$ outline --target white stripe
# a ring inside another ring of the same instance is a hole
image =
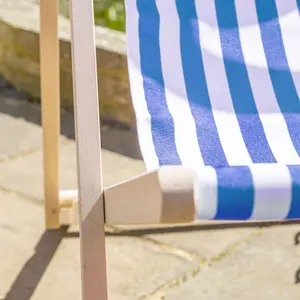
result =
[[[252,161],[243,139],[236,115],[234,109],[231,97],[224,65],[222,52],[216,16],[214,1],[200,0],[195,2],[199,21],[199,31],[205,72],[210,98],[214,117],[222,146],[224,150],[227,160],[230,165],[242,165],[251,164]],[[207,19],[209,20],[209,24],[202,21]]]
[[[202,15],[198,8],[198,15],[201,16],[200,25],[207,27],[205,30],[210,33],[210,38],[203,44],[203,48],[208,52],[218,57],[222,58],[222,53],[220,53],[218,45],[219,41],[218,26],[214,19],[217,17],[212,14],[206,16],[203,12]],[[287,28],[290,28],[289,33],[284,36],[285,40],[295,48],[299,49],[299,42],[300,42],[298,37],[299,31],[298,21],[295,18],[299,18],[297,9],[295,5],[294,6],[295,8],[293,12],[289,14],[285,14],[285,16],[281,17],[282,21]],[[246,20],[242,21],[243,26],[241,29],[246,37],[248,34],[248,39],[244,41],[244,47],[251,48],[253,44],[257,41],[252,38],[253,24],[252,24]],[[248,60],[250,64],[259,67],[265,67],[265,59],[261,56],[256,53],[254,48],[251,56],[249,56]],[[293,50],[294,55],[292,55],[294,63],[291,67],[294,71],[300,71],[300,60],[297,61],[297,51]],[[214,1],[199,0],[195,1],[197,6],[212,5]],[[278,7],[280,12],[280,6],[291,0],[277,0],[279,4]],[[244,6],[247,8],[248,3]],[[210,23],[210,27],[206,26]],[[293,0],[293,4],[295,1]],[[215,10],[214,14],[216,14]]]
[[[299,157],[294,147],[287,128],[286,123],[279,108],[272,84],[261,38],[260,29],[256,12],[255,1],[250,1],[245,5],[244,0],[236,0],[235,4],[238,21],[240,25],[239,29],[242,48],[250,82],[254,97],[261,121],[263,125],[267,140],[274,155],[278,163],[287,164],[291,164],[300,163]],[[251,64],[251,59],[255,52],[256,57],[260,62],[260,68]],[[252,24],[251,29],[243,30],[242,25],[245,23]],[[247,44],[250,39],[252,41],[251,45]]]
[[[283,42],[286,54],[287,59],[298,95],[298,98],[300,95],[300,61],[299,57],[300,51],[300,18],[297,4],[296,0],[278,0],[276,1]],[[290,13],[286,13],[287,10]]]
[[[196,219],[209,220],[216,218],[218,203],[218,199],[217,190],[218,192],[217,176],[216,172],[214,168],[209,166],[197,170],[197,176],[195,176],[194,189],[194,196],[196,208]]]
[[[155,150],[152,137],[150,115],[147,108],[147,104],[143,88],[143,80],[141,72],[140,60],[138,24],[139,16],[135,0],[128,0],[130,1],[125,1],[126,5],[127,19],[126,17],[127,45],[128,64],[132,99],[137,119],[137,128],[141,150],[146,166],[147,170],[153,170],[159,168],[159,162]]]
[[[166,99],[169,110],[174,120],[175,138],[176,145],[179,156],[184,166],[193,168],[197,166],[203,165],[203,160],[200,152],[195,124],[188,101],[185,85],[181,60],[180,41],[180,33],[179,20],[174,0],[165,0],[163,1],[157,1],[157,6],[160,16],[160,49],[163,75],[165,86]]]
[[[289,211],[292,197],[292,180],[288,169],[285,165],[275,164],[257,164],[250,166],[250,168],[252,174],[255,194],[254,197],[254,206],[251,218],[253,220],[276,220],[285,219]]]

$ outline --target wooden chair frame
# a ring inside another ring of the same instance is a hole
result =
[[[47,230],[57,228],[63,225],[80,224],[82,279],[82,294],[84,300],[107,299],[107,287],[105,253],[105,242],[104,223],[111,224],[143,224],[193,222],[195,216],[193,182],[193,173],[181,167],[166,167],[142,175],[104,190],[102,179],[102,171],[100,129],[95,44],[93,5],[93,0],[70,0],[71,33],[75,122],[77,157],[78,183],[79,191],[59,191],[59,147],[60,125],[60,62],[58,21],[59,13],[58,0],[40,0],[40,53],[43,137],[44,168],[45,221]]]

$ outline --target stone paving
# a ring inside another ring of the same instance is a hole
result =
[[[203,223],[195,225],[164,227],[108,227],[106,237],[109,290],[109,300],[202,299],[218,299],[222,300],[237,299],[290,299],[299,299],[300,285],[295,283],[296,273],[300,265],[300,245],[295,245],[295,237],[300,231],[300,225],[295,222],[281,226],[277,224],[237,224]],[[51,231],[44,231],[43,208],[42,156],[41,143],[40,110],[39,105],[29,104],[22,96],[7,92],[0,94],[0,264],[0,300],[53,300],[81,300],[78,228],[74,227]],[[123,130],[119,127],[103,126],[102,138],[105,185],[109,185],[143,172],[144,166],[141,160],[135,133]],[[61,188],[76,188],[75,148],[72,116],[65,113],[62,117],[61,158]]]

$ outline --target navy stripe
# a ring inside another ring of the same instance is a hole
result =
[[[271,79],[278,103],[284,117],[293,143],[298,155],[300,155],[300,102],[289,67],[284,47],[280,25],[278,19],[278,15],[275,0],[270,0],[266,1],[262,0],[256,0],[256,8],[259,21],[262,40]]]
[[[159,31],[160,23],[159,14],[156,5],[155,0],[137,0],[137,6],[139,13],[139,29],[140,51],[141,67],[143,78],[143,83],[145,96],[147,103],[148,110],[151,116],[151,125],[153,141],[160,165],[178,165],[182,163],[177,152],[175,141],[174,126],[174,121],[167,107],[164,82],[163,78],[161,62],[159,38]]]
[[[300,218],[300,166],[288,166],[289,171],[292,179],[292,199],[290,209],[286,219],[296,219]]]
[[[181,51],[183,70],[187,94],[192,115],[196,123],[196,128],[198,141],[203,160],[206,165],[219,166],[224,166],[228,165],[220,140],[215,122],[213,117],[204,70],[202,55],[200,47],[198,22],[197,21],[197,15],[194,1],[176,0],[177,9],[180,21],[180,41]]]
[[[220,168],[216,168],[217,179],[218,187],[218,202],[217,213],[215,219],[224,220],[246,220],[250,218],[252,214],[254,202],[254,194],[253,181],[251,173],[249,167],[243,166],[236,166],[238,167]]]
[[[243,137],[245,143],[253,162],[258,163],[262,162],[269,163],[276,162],[275,158],[267,141],[263,127],[260,119],[251,88],[240,40],[237,18],[235,8],[234,0],[225,1],[223,0],[215,0],[216,9],[223,55],[227,78],[234,107]]]

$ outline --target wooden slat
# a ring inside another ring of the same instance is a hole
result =
[[[84,300],[107,300],[106,258],[105,255],[105,243],[104,224],[103,191],[101,164],[100,131],[98,101],[98,94],[96,64],[94,26],[93,5],[93,0],[70,0],[71,31],[72,41],[73,78],[75,113],[75,120],[77,151],[78,180],[79,190],[80,216],[81,255],[82,267],[82,291]]]
[[[59,227],[59,144],[60,122],[60,95],[59,58],[58,18],[58,0],[40,0],[40,53],[41,75],[42,120],[43,128],[44,173],[44,186],[45,208],[45,218],[46,228],[55,228]]]

